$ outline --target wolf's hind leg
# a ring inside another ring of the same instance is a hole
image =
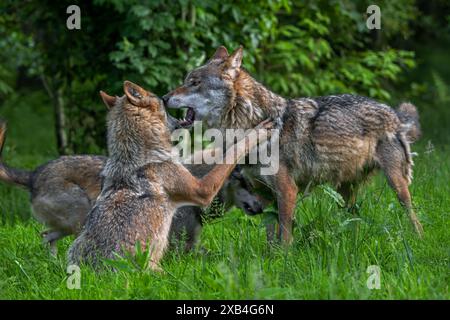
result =
[[[420,237],[423,235],[423,228],[420,222],[413,209],[407,180],[398,172],[385,172],[391,186],[395,191],[400,202],[404,207],[407,211],[410,220],[415,230]]]
[[[274,244],[276,233],[276,223],[274,222],[269,222],[271,223],[266,223],[265,227],[266,229],[266,234],[267,242],[272,245],[273,244]]]
[[[410,220],[417,234],[421,237],[423,234],[423,228],[413,209],[412,204],[411,197],[408,186],[409,184],[408,176],[404,174],[410,170],[405,170],[405,166],[410,165],[406,162],[406,158],[402,146],[393,142],[385,142],[380,145],[377,151],[380,162],[380,165],[385,174],[392,189],[395,191],[399,201],[406,210]]]
[[[356,203],[358,190],[359,190],[359,183],[344,183],[339,186],[337,190],[341,195],[345,201],[344,205],[348,213],[353,215],[353,219],[356,220],[352,222],[354,233],[354,238],[356,242],[359,237],[359,233],[360,225],[358,219],[355,219],[359,217],[359,208]]]
[[[275,177],[277,194],[277,200],[279,212],[279,221],[278,238],[285,244],[290,244],[292,241],[292,227],[296,203],[296,199],[298,191],[298,187],[293,179],[290,175],[286,166],[280,164],[279,171]]]
[[[57,240],[58,240],[66,236],[65,232],[59,231],[48,230],[43,232],[42,231],[41,235],[43,238],[44,243],[48,244],[49,245],[51,254],[55,256],[57,255],[57,248],[56,244]]]
[[[350,213],[357,215],[358,213],[358,208],[356,204],[357,196],[359,188],[359,185],[355,183],[342,183],[337,189],[338,193],[341,194],[341,195],[345,202],[345,206]]]

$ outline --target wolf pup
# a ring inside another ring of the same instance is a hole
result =
[[[78,234],[84,224],[87,213],[91,210],[101,190],[101,179],[100,174],[104,167],[107,158],[103,156],[81,155],[74,156],[63,156],[48,162],[31,171],[16,169],[8,166],[0,161],[0,180],[26,188],[30,193],[33,214],[38,221],[45,224],[50,229],[42,233],[44,242],[49,244],[53,255],[57,252],[56,242],[67,235]],[[263,206],[257,196],[251,193],[248,184],[236,168],[217,195],[218,201],[223,204],[224,210],[228,210],[234,205],[243,210],[246,214],[253,215],[262,212]],[[185,249],[190,250],[198,240],[202,227],[202,220],[203,212],[199,207],[189,206],[178,209],[171,226],[170,237],[179,243],[181,239],[185,240]],[[186,167],[195,176],[200,178],[212,169],[212,165],[199,164]],[[6,135],[6,123],[0,121],[0,158]],[[115,97],[110,97],[102,93],[102,97],[105,103],[115,101]],[[168,115],[168,127],[172,130],[176,121]]]
[[[200,119],[210,127],[229,128],[250,128],[262,120],[268,117],[281,119],[282,123],[279,139],[279,169],[276,175],[260,177],[274,190],[277,198],[279,213],[279,222],[278,235],[286,244],[292,242],[292,225],[297,193],[309,185],[315,185],[327,182],[333,184],[342,195],[349,205],[355,202],[358,187],[376,168],[383,171],[401,203],[406,209],[417,233],[421,235],[423,231],[422,227],[413,209],[408,185],[411,183],[413,162],[409,145],[419,138],[421,132],[416,107],[409,103],[402,103],[396,111],[386,105],[365,97],[347,94],[309,98],[287,99],[275,94],[258,82],[245,70],[241,67],[243,52],[242,46],[229,56],[225,47],[219,47],[213,56],[207,63],[188,73],[183,84],[163,97],[166,107],[171,108],[188,107],[189,123]]]
[[[252,131],[246,136],[245,143],[238,143],[236,157],[233,152],[226,151],[226,163],[235,163],[217,165],[201,179],[196,178],[182,165],[172,159],[170,136],[165,120],[165,111],[162,101],[155,95],[126,80],[124,87],[125,95],[117,100],[109,111],[107,120],[108,128],[107,138],[109,157],[102,173],[103,179],[102,190],[87,218],[83,229],[69,250],[68,257],[69,263],[74,264],[85,262],[98,267],[101,258],[112,259],[125,252],[134,252],[135,246],[139,243],[141,247],[150,252],[150,269],[159,270],[158,263],[162,256],[168,242],[168,235],[173,216],[177,208],[188,204],[203,206],[208,205],[219,190],[227,177],[233,170],[238,160],[257,144],[256,132]],[[267,129],[273,125],[267,120],[256,127]]]

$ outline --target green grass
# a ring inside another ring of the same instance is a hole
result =
[[[412,149],[420,153],[416,159],[415,176],[411,189],[419,217],[424,225],[425,235],[421,241],[415,236],[404,213],[383,177],[379,175],[364,188],[359,198],[360,219],[356,220],[337,205],[328,189],[317,188],[313,194],[298,205],[296,213],[295,242],[289,249],[272,248],[267,245],[262,217],[248,217],[238,210],[233,210],[220,219],[206,225],[202,234],[201,244],[208,253],[196,252],[188,254],[168,252],[162,262],[164,273],[160,274],[142,270],[142,255],[135,264],[131,260],[116,272],[94,273],[90,268],[82,267],[80,290],[68,290],[65,254],[74,238],[67,238],[59,243],[59,257],[53,258],[42,244],[39,235],[45,228],[30,217],[29,194],[15,187],[0,185],[0,284],[0,299],[268,299],[449,299],[450,207],[450,148],[434,141],[434,150],[429,149],[428,136]],[[55,156],[51,114],[45,98],[38,92],[25,97],[11,99],[0,107],[1,116],[10,121],[7,145],[4,151],[5,161],[15,166],[31,168]],[[381,270],[381,290],[369,290],[365,284],[369,276],[366,271],[369,265],[378,265]]]

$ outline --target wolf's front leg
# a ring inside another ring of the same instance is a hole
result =
[[[210,204],[213,199],[235,167],[238,161],[259,143],[263,143],[272,135],[269,129],[273,129],[273,122],[268,119],[259,124],[255,129],[247,133],[244,138],[228,149],[224,156],[224,164],[218,164],[214,166],[212,170],[200,179],[195,177],[181,164],[172,169],[172,173],[176,178],[176,183],[170,183],[167,179],[163,182],[168,183],[165,187],[173,202],[178,203],[197,205],[205,207]],[[268,130],[265,135],[260,135],[258,130]]]
[[[294,216],[294,212],[296,204],[296,199],[298,191],[298,188],[294,180],[290,174],[286,165],[280,163],[279,170],[275,178],[275,185],[277,194],[277,198],[279,215],[279,222],[278,237],[285,245],[291,244],[292,240],[292,225]]]

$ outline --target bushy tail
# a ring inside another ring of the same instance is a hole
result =
[[[0,181],[2,181],[22,186],[28,189],[30,188],[31,178],[31,172],[23,170],[14,169],[7,166],[2,162],[1,157],[5,139],[6,135],[6,124],[7,123],[0,121]]]
[[[400,104],[396,111],[399,118],[402,124],[402,131],[406,138],[409,143],[413,143],[419,139],[422,134],[420,125],[419,120],[419,115],[417,109],[413,104],[406,102]]]
[[[412,173],[413,161],[412,156],[416,154],[411,153],[410,144],[418,140],[421,136],[421,129],[419,121],[419,117],[417,109],[413,104],[404,102],[400,104],[396,111],[399,118],[402,124],[399,132],[398,133],[398,138],[404,150],[406,162],[404,167],[404,171],[403,173],[408,182],[411,183],[412,177]]]

